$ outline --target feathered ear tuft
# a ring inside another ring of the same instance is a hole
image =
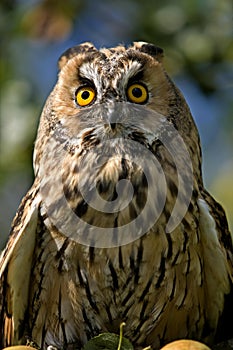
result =
[[[134,42],[134,48],[153,57],[154,59],[155,57],[157,61],[161,62],[163,58],[163,49],[154,45],[154,44],[149,43],[145,42]]]
[[[89,42],[86,42],[79,45],[77,45],[66,50],[60,57],[58,61],[58,67],[60,71],[66,64],[70,59],[79,54],[89,52],[96,52],[97,50],[93,44]]]

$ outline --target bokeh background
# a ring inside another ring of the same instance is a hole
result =
[[[165,50],[165,66],[187,99],[200,133],[203,147],[203,165],[204,179],[206,186],[218,201],[222,203],[226,209],[231,228],[233,230],[233,21],[233,0],[155,0],[98,0],[0,0],[0,152],[0,250],[5,244],[10,227],[10,223],[21,200],[33,181],[32,160],[33,141],[34,141],[40,113],[45,100],[56,81],[57,69],[57,60],[61,53],[71,46],[86,41],[92,41],[97,47],[106,46],[113,46],[119,43],[129,44],[136,40],[148,41],[156,44]]]

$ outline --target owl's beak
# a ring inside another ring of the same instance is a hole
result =
[[[113,132],[116,128],[117,123],[111,123],[110,121],[109,126],[112,130]]]
[[[109,104],[109,105],[106,112],[106,116],[107,126],[113,131],[115,131],[120,118],[119,113],[119,111],[115,104]]]

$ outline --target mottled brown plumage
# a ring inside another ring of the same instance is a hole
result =
[[[35,179],[33,186],[23,200],[14,220],[9,241],[0,258],[0,326],[2,346],[25,343],[28,339],[44,349],[51,345],[61,349],[79,349],[92,337],[102,332],[118,332],[119,324],[126,321],[125,334],[138,350],[150,345],[156,349],[170,341],[181,338],[191,338],[211,344],[221,339],[226,339],[232,335],[230,316],[232,312],[233,254],[232,241],[223,209],[207,192],[203,185],[201,171],[201,151],[198,133],[187,105],[182,95],[167,75],[162,64],[162,50],[150,44],[137,42],[132,46],[98,50],[88,42],[66,51],[59,60],[60,71],[58,81],[48,99],[42,114],[35,147],[34,159]]]

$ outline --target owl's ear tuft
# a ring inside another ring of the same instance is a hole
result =
[[[162,61],[163,55],[163,49],[159,47],[154,45],[154,44],[143,42],[134,42],[134,47],[141,52],[145,53],[151,56],[160,62]]]
[[[79,45],[77,45],[66,50],[60,57],[58,61],[58,67],[60,71],[66,64],[70,59],[79,54],[90,52],[96,52],[97,50],[92,43],[88,42],[86,42]]]

